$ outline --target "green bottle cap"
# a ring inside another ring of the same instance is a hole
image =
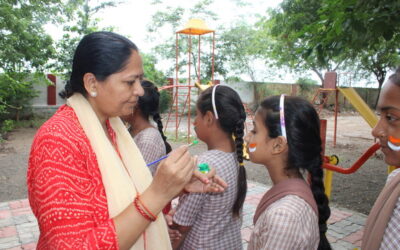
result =
[[[209,172],[210,170],[209,165],[206,163],[202,163],[198,165],[198,169],[200,172],[205,174]]]

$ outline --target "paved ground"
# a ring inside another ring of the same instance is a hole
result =
[[[36,220],[31,211],[27,199],[4,202],[0,203],[0,249],[35,249],[39,233]],[[332,214],[328,222],[328,238],[332,245],[333,249],[353,249],[361,246],[360,242],[362,235],[362,230],[367,216],[356,212],[341,208],[333,207]],[[242,237],[244,249],[247,249],[247,244],[249,240],[252,229],[252,219],[258,203],[264,193],[268,190],[268,186],[263,185],[256,182],[249,182],[249,187],[244,206],[244,215],[242,229]]]

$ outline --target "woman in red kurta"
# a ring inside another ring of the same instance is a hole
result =
[[[201,176],[198,171],[194,171],[194,160],[190,155],[186,147],[181,147],[171,152],[168,158],[161,163],[153,180],[139,151],[118,117],[129,114],[143,93],[140,83],[143,77],[143,68],[141,58],[135,45],[126,38],[111,32],[95,32],[84,37],[79,44],[74,55],[72,72],[70,80],[61,96],[67,98],[67,105],[62,106],[39,130],[35,137],[30,154],[27,180],[30,204],[39,224],[40,235],[37,249],[171,249],[167,229],[163,216],[159,214],[164,206],[184,188],[190,191],[203,190],[203,185],[196,180],[211,184],[206,186],[205,191],[222,191],[225,184],[219,178],[213,178],[217,183],[208,181],[215,171],[207,176]]]
[[[73,248],[78,249],[118,249],[118,242],[114,222],[109,216],[106,195],[95,154],[72,108],[64,105],[38,131],[33,142],[29,160],[28,181],[29,198],[31,207],[39,222],[41,234],[37,245],[38,249],[46,248],[57,249]],[[115,145],[115,134],[109,126],[108,132]]]

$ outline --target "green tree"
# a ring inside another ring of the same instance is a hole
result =
[[[323,0],[324,4],[319,11],[319,22],[310,27],[316,27],[320,29],[322,38],[321,45],[334,48],[340,51],[344,45],[352,47],[352,56],[355,56],[355,53],[367,50],[373,50],[382,43],[382,38],[386,41],[395,41],[399,42],[400,36],[400,18],[399,14],[400,8],[400,2],[395,0],[339,0]]]
[[[149,54],[141,53],[142,58],[143,62],[144,74],[145,78],[155,83],[159,87],[164,85],[167,83],[167,79],[164,74],[160,71],[156,69],[155,65],[157,64],[157,60],[155,56]],[[161,113],[165,112],[169,108],[172,101],[172,97],[170,92],[163,90],[165,91],[160,91],[160,105],[159,103]]]
[[[217,51],[221,56],[229,71],[233,72],[237,75],[248,75],[253,82],[257,82],[257,78],[255,70],[255,65],[260,57],[258,53],[258,44],[256,38],[256,32],[250,25],[243,21],[241,21],[231,27],[226,29],[222,31],[222,34],[218,38],[217,46]]]
[[[380,90],[388,71],[399,65],[400,61],[400,15],[400,2],[395,0],[371,0],[369,1],[357,0],[346,1],[346,0],[327,1],[319,11],[319,16],[320,22],[310,25],[310,29],[317,29],[321,32],[310,40],[310,44],[316,44],[322,48],[318,53],[322,55],[326,51],[333,51],[333,53],[338,53],[345,54],[348,59],[357,62],[359,70],[364,70],[373,74],[377,80]]]
[[[376,44],[373,48],[360,51],[356,58],[360,61],[359,69],[369,72],[372,72],[376,79],[378,83],[378,96],[379,96],[382,86],[385,80],[387,74],[390,69],[393,69],[400,65],[400,58],[399,54],[400,52],[400,48],[397,42],[391,41],[387,41],[381,38],[382,42],[381,44]],[[375,107],[377,104],[378,98],[376,98]]]
[[[5,0],[0,2],[0,75],[0,128],[3,128],[3,122],[11,117],[18,119],[20,112],[30,104],[30,100],[36,95],[33,90],[33,84],[38,81],[42,82],[46,81],[43,72],[46,67],[47,60],[54,55],[53,42],[50,36],[46,34],[43,25],[54,20],[56,15],[62,11],[62,4],[60,0],[29,1],[25,0],[9,1],[11,0]]]
[[[56,73],[68,78],[70,72],[72,68],[73,53],[79,42],[82,37],[87,34],[100,30],[98,23],[100,19],[94,16],[104,9],[111,7],[115,7],[120,2],[110,1],[96,3],[92,0],[70,0],[65,4],[66,14],[59,22],[65,23],[63,27],[63,37],[57,42],[56,49],[57,50],[55,62],[51,66]],[[106,27],[101,30],[113,31],[113,27]]]
[[[45,84],[49,81],[45,77],[45,75],[41,72],[34,72],[30,73],[24,72],[9,72],[0,74],[0,126],[1,122],[7,119],[11,119],[19,120],[23,112],[30,111],[32,98],[36,96],[37,92],[33,88],[34,85]]]
[[[0,57],[0,69],[4,72],[26,72],[43,68],[47,61],[53,54],[52,40],[50,36],[46,34],[43,25],[50,21],[52,17],[52,12],[57,13],[60,9],[60,0],[29,1],[20,0],[18,1],[0,1],[0,46],[1,50]]]
[[[265,41],[270,40],[266,56],[274,59],[277,64],[287,66],[292,69],[313,70],[322,79],[321,69],[328,70],[351,68],[357,71],[367,71],[375,76],[380,88],[386,76],[386,72],[399,63],[400,21],[400,2],[393,0],[373,0],[369,1],[361,0],[306,0],[302,1],[292,0],[285,0],[278,8],[270,12],[270,18],[264,17],[259,23],[260,35]]]
[[[302,1],[292,0],[285,0],[275,9],[269,10],[266,16],[261,18],[257,24],[258,30],[257,40],[265,46],[261,52],[266,59],[272,60],[274,65],[281,67],[286,67],[295,72],[313,71],[320,79],[322,84],[323,80],[324,71],[329,71],[336,70],[344,60],[341,56],[327,51],[323,54],[317,53],[322,49],[321,46],[311,46],[309,40],[319,31],[309,29],[309,26],[319,21],[318,12],[324,2],[320,0],[306,0]]]
[[[143,53],[141,53],[143,63],[144,73],[145,78],[153,82],[158,86],[162,86],[166,84],[167,83],[167,79],[163,73],[162,71],[156,69],[157,60],[155,56],[149,54]]]

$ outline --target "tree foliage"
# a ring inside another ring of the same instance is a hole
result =
[[[358,65],[360,70],[364,70],[373,74],[377,81],[380,90],[388,71],[400,64],[400,15],[400,2],[393,0],[354,0],[348,1],[344,0],[327,1],[319,12],[320,21],[309,27],[323,31],[313,38],[311,44],[317,44],[323,49],[318,54],[322,54],[326,51],[333,51],[333,53],[344,54],[350,60],[355,61]]]
[[[74,51],[82,37],[87,34],[100,30],[98,25],[99,19],[94,16],[99,12],[107,8],[116,6],[119,2],[111,1],[92,3],[95,1],[85,0],[69,0],[65,5],[65,15],[60,18],[59,22],[63,24],[63,37],[56,43],[56,58],[51,66],[55,72],[67,78],[72,68],[72,60]],[[113,30],[113,27],[107,27],[101,30]]]
[[[0,106],[0,140],[2,136],[3,128],[11,126],[6,126],[9,118],[18,119],[21,112],[30,105],[30,101],[37,94],[32,90],[34,84],[38,82],[46,82],[43,71],[49,58],[53,56],[54,52],[52,39],[44,30],[43,25],[53,20],[62,9],[61,1],[57,0],[30,1],[26,0],[4,0],[0,2]]]
[[[295,72],[300,72],[310,70],[316,73],[322,82],[323,80],[323,72],[328,71],[335,70],[343,60],[340,56],[332,53],[321,54],[317,53],[322,49],[321,46],[312,46],[309,41],[314,36],[317,31],[309,29],[309,26],[319,21],[317,14],[323,3],[319,0],[306,0],[302,1],[290,0],[284,0],[278,8],[274,9],[268,11],[267,16],[263,17],[257,24],[258,30],[258,38],[264,45],[264,50],[260,51],[266,59],[271,59],[276,66],[281,67],[287,67]]]
[[[292,0],[285,0],[277,9],[270,11],[270,17],[265,17],[259,22],[260,32],[265,40],[272,40],[267,50],[266,56],[274,59],[277,64],[286,66],[293,69],[312,70],[322,78],[321,69],[333,70],[339,66],[349,65],[356,70],[367,71],[375,75],[380,87],[384,81],[387,71],[399,63],[400,19],[400,2],[393,0],[373,0],[369,1],[361,0],[306,0],[302,1]]]
[[[226,65],[225,67],[229,69],[229,71],[233,72],[237,75],[248,75],[253,82],[257,81],[257,78],[255,70],[255,64],[259,58],[258,50],[257,52],[258,45],[257,47],[256,33],[254,29],[248,24],[242,21],[233,26],[223,30],[222,31],[221,35],[218,36],[217,51],[221,56]]]
[[[0,2],[0,54],[0,69],[4,72],[26,72],[43,68],[47,61],[53,54],[52,40],[43,28],[44,24],[51,20],[51,12],[56,13],[60,10],[60,0],[55,0],[33,1],[23,0],[14,1],[8,0],[4,0]]]
[[[368,50],[373,50],[382,43],[382,39],[386,41],[399,41],[400,37],[400,18],[399,14],[400,8],[400,2],[395,0],[329,0],[325,0],[323,5],[319,12],[320,22],[315,25],[324,30],[323,31],[321,44],[325,47],[331,47],[339,50],[345,46],[350,46],[352,50],[352,56],[356,56],[354,52],[358,52]]]
[[[141,55],[143,63],[144,74],[145,78],[153,82],[158,86],[162,86],[166,84],[167,83],[167,79],[163,73],[159,70],[156,69],[157,60],[155,56],[149,54],[141,53]]]
[[[157,60],[155,56],[149,54],[141,53],[143,64],[144,74],[145,78],[151,81],[160,87],[161,86],[165,85],[167,83],[167,79],[163,73],[159,70],[156,69]],[[165,112],[169,108],[172,101],[172,97],[170,93],[166,91],[160,91],[160,105],[159,103],[160,111],[161,113]]]

